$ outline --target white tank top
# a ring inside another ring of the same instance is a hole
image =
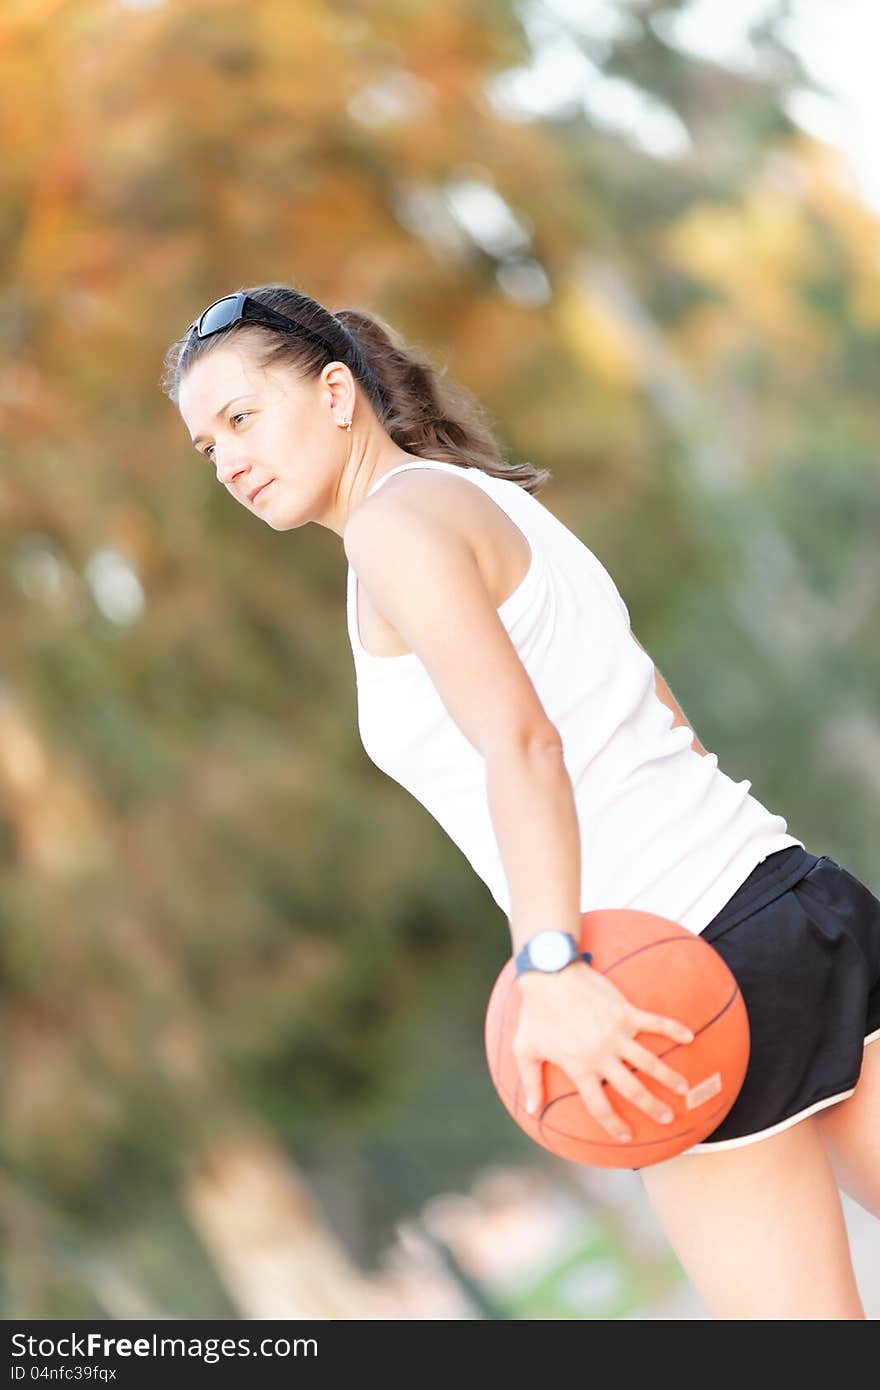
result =
[[[547,715],[560,734],[579,819],[581,848],[580,909],[629,907],[663,915],[699,934],[760,862],[779,849],[804,843],[787,832],[787,822],[750,794],[751,780],[733,781],[719,769],[717,755],[696,753],[690,727],[671,727],[674,715],[656,694],[653,662],[631,636],[628,610],[611,577],[593,552],[536,498],[517,483],[445,461],[420,460],[393,468],[368,490],[368,496],[394,474],[410,468],[440,468],[481,487],[525,535],[533,556],[525,578],[497,611],[533,683]],[[361,646],[357,622],[357,576],[349,563],[347,579],[347,619],[356,675],[359,734],[370,760],[419,800],[456,844],[509,918],[508,884],[490,816],[483,759],[455,724],[416,653],[378,657]]]

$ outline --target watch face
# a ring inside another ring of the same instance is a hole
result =
[[[563,931],[547,930],[536,935],[529,944],[529,955],[534,965],[540,970],[553,971],[560,969],[571,961],[572,957],[571,941]]]

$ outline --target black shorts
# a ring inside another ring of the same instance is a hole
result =
[[[852,1094],[859,1078],[865,1045],[880,1038],[880,902],[865,885],[827,856],[816,857],[799,846],[789,846],[762,861],[700,935],[720,953],[739,983],[749,1017],[751,1054],[743,1085],[731,1110],[707,1138],[684,1152],[691,1153],[726,1150],[761,1140]]]

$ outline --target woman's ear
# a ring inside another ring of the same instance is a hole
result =
[[[344,420],[353,418],[356,402],[356,389],[353,376],[349,368],[343,362],[333,362],[324,367],[321,374],[321,388],[326,406],[330,411],[336,423],[341,425]]]

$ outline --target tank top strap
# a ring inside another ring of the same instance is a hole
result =
[[[453,464],[443,460],[431,460],[425,459],[402,464],[391,469],[372,484],[365,495],[370,496],[392,476],[402,471],[413,469],[434,468],[455,473],[455,474],[469,477],[475,470],[466,466]]]
[[[443,460],[430,460],[426,459],[406,463],[393,468],[383,475],[368,489],[366,496],[370,496],[388,479],[396,473],[413,469],[438,469],[463,478],[476,486],[496,504],[525,536],[532,554],[532,574],[540,567],[543,544],[541,522],[533,500],[519,485],[474,466],[453,464]]]

